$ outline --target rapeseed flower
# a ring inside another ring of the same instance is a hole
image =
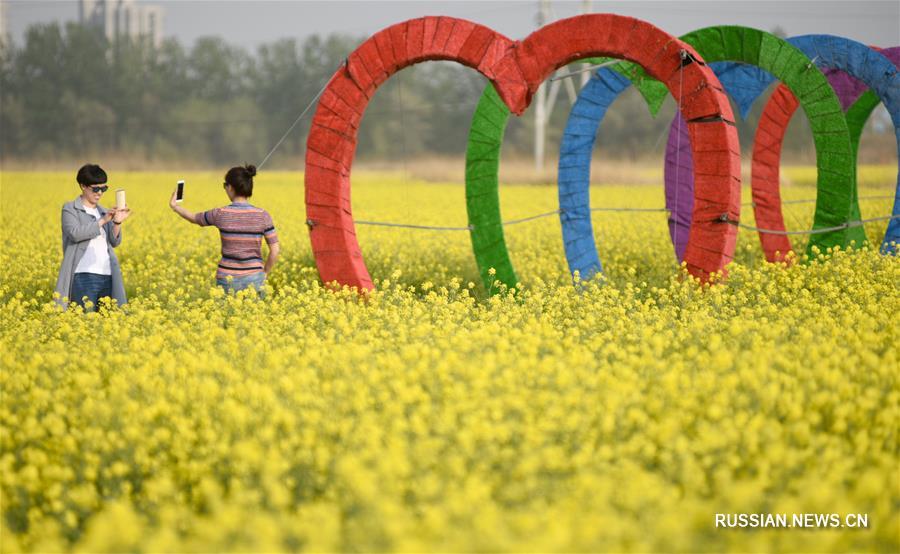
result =
[[[405,551],[824,551],[900,550],[898,453],[900,309],[900,262],[869,248],[823,252],[820,259],[765,264],[756,236],[742,231],[727,281],[701,288],[678,272],[664,219],[652,214],[596,214],[594,223],[605,274],[574,285],[563,258],[559,221],[547,219],[507,228],[506,236],[521,283],[490,298],[481,286],[468,237],[461,233],[434,233],[358,226],[361,248],[378,288],[365,297],[319,283],[308,244],[298,175],[273,172],[259,177],[259,204],[271,207],[286,254],[270,277],[271,293],[261,302],[246,294],[224,295],[212,280],[219,239],[212,233],[185,240],[171,223],[164,184],[178,175],[121,174],[133,211],[119,255],[129,296],[128,306],[61,312],[53,307],[51,290],[60,256],[56,219],[69,175],[4,172],[0,198],[3,222],[0,353],[0,549],[7,552],[400,550]],[[456,226],[465,221],[465,192],[459,185],[419,184],[363,173],[354,176],[354,214],[361,219],[399,221],[415,205],[418,223]],[[716,512],[832,512],[869,514],[869,530],[715,530]],[[554,188],[503,186],[503,216],[512,219],[554,209]],[[605,205],[657,207],[664,197],[656,188],[602,187]],[[222,192],[216,174],[191,174],[191,203],[214,206]],[[792,228],[810,225],[811,205],[785,205]],[[889,213],[890,200],[863,201],[864,213]],[[813,197],[814,189],[799,184],[783,190],[787,198]],[[870,238],[883,235],[883,222],[865,226]]]

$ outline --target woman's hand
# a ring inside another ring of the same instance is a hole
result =
[[[169,204],[170,208],[184,219],[191,223],[196,225],[200,225],[196,220],[195,214],[186,209],[178,204],[176,200],[177,188],[173,192]]]
[[[115,224],[120,224],[131,215],[131,211],[129,208],[122,208],[120,209],[115,209],[113,220]]]

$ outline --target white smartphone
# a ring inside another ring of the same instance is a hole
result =
[[[185,181],[180,179],[177,183],[176,202],[177,203],[181,203],[183,199],[184,187]]]

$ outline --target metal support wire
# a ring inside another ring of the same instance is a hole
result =
[[[587,72],[621,63],[621,60],[614,60],[606,62],[597,65],[593,65],[588,67],[573,71],[565,74],[552,77],[549,81],[551,82],[558,81],[564,79],[573,77],[581,74]]]
[[[281,138],[258,165],[257,168],[258,170],[262,168],[272,155],[280,146],[310,109],[316,102],[326,89],[330,81],[329,79],[304,109],[287,130]]]
[[[795,200],[785,200],[781,201],[782,205],[811,203],[815,203],[817,199],[797,199]],[[865,200],[888,199],[894,199],[894,195],[870,195],[868,196],[859,196],[857,200]],[[743,206],[755,207],[756,203],[752,201],[740,204]]]
[[[461,226],[435,226],[362,220],[356,220],[355,224],[361,225],[380,226],[399,228],[405,228],[426,230],[449,231],[470,231],[474,229],[475,225]],[[639,208],[617,207],[598,207],[594,208],[590,208],[590,212],[666,212],[671,211],[666,208]],[[507,226],[519,224],[564,213],[564,210],[558,209],[556,210],[542,213],[518,219],[503,221],[500,225]]]
[[[357,220],[353,222],[358,225],[383,226],[387,227],[404,228],[428,230],[447,231],[469,231],[474,229],[474,226],[470,225],[464,227],[442,226],[429,226],[425,225],[409,224],[385,222]]]
[[[505,226],[514,225],[530,221],[563,213],[563,210],[559,209],[552,211],[539,214],[519,219],[502,222],[502,225]]]
[[[887,220],[900,219],[900,215],[884,216],[855,221],[851,221],[840,225],[825,228],[795,231],[784,231],[760,228],[729,219],[726,213],[717,220],[745,229],[765,234],[782,235],[812,235],[838,231],[861,226],[868,223]]]
[[[787,231],[759,228],[730,219],[727,214],[723,214],[717,221],[730,224],[743,229],[766,234],[785,235],[812,235],[838,231],[860,226],[873,222],[896,219],[900,219],[900,215],[884,216],[849,222],[836,226],[824,228],[807,230]],[[459,226],[435,226],[362,220],[357,220],[353,223],[358,225],[381,226],[387,227],[442,231],[474,231],[475,225]],[[589,208],[591,212],[642,212],[647,213],[670,212],[668,208],[632,208],[610,207]],[[500,222],[504,226],[510,226],[565,213],[563,209],[550,211],[523,218]]]
[[[590,212],[670,212],[671,210],[667,208],[636,208],[604,207],[598,207],[594,208],[590,208]]]

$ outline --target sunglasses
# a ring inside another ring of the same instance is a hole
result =
[[[105,185],[101,186],[91,186],[87,187],[90,188],[92,192],[97,193],[105,193],[108,189],[109,187]]]

